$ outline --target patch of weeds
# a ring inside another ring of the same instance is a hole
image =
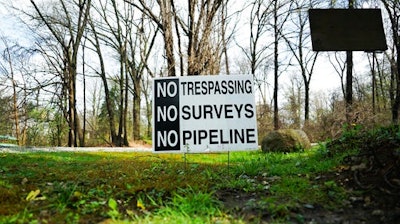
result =
[[[53,196],[52,199],[56,201],[58,209],[63,212],[67,207],[72,208],[77,207],[76,202],[79,201],[79,196],[80,198],[81,194],[76,183],[72,182],[55,182],[53,186],[52,192],[47,192],[52,194],[56,194],[56,197]]]
[[[111,197],[108,201],[109,212],[108,210],[107,215],[114,220],[116,220],[120,218],[121,216],[120,212],[118,210],[118,206],[117,201],[112,198]]]
[[[270,203],[267,210],[268,210],[269,214],[270,213],[272,218],[277,219],[283,219],[289,216],[290,214],[290,207],[288,204],[284,203]]]
[[[275,183],[275,184],[271,186],[270,190],[273,195],[277,197],[284,198],[291,198],[291,200],[297,201],[301,201],[305,202],[309,200],[313,201],[317,195],[315,191],[311,192],[310,189],[311,189],[311,185],[309,180],[305,178],[297,176],[287,176],[276,182]]]
[[[328,156],[334,156],[339,153],[343,153],[344,151],[358,149],[360,145],[364,143],[366,139],[362,136],[367,133],[365,129],[360,125],[351,125],[345,124],[343,128],[342,134],[338,138],[333,140],[327,141],[326,145],[328,152]]]
[[[259,180],[261,179],[257,176],[249,176],[245,174],[242,174],[237,177],[232,178],[231,180],[227,180],[226,182],[221,183],[221,188],[228,188],[239,189],[245,192],[254,192],[266,190],[269,186],[267,182],[264,180]]]
[[[218,217],[222,214],[220,210],[221,204],[218,200],[213,197],[213,192],[204,192],[190,187],[188,188],[180,188],[172,194],[171,198],[167,201],[161,202],[156,199],[150,199],[153,205],[157,205],[160,207],[154,211],[153,215],[149,215],[144,219],[149,221],[153,223],[158,223],[162,220],[161,224],[166,222],[183,223],[208,223],[214,217]],[[149,201],[149,198],[145,199]],[[142,203],[142,200],[139,202]]]
[[[338,186],[335,181],[332,180],[324,182],[323,189],[326,193],[328,201],[332,202],[328,204],[334,204],[339,205],[343,203],[343,202],[347,197],[346,191],[343,188],[343,187]]]
[[[90,214],[97,213],[95,212],[101,210],[106,203],[106,201],[97,201],[93,200],[95,201],[86,201],[79,206],[80,208],[80,212],[83,214]]]
[[[34,219],[34,214],[27,209],[26,208],[21,212],[13,215],[7,216],[0,216],[0,223],[5,224],[26,223],[30,223],[34,224],[39,222]]]
[[[4,180],[0,180],[0,189],[3,188],[10,189],[14,186],[8,182],[10,181]]]
[[[276,196],[268,196],[257,200],[253,200],[252,204],[247,203],[248,206],[251,206],[250,209],[259,211],[260,214],[263,214],[264,217],[268,217],[269,220],[268,223],[290,223],[289,221],[292,217],[294,213],[298,211],[300,206],[298,202],[297,202]]]
[[[167,204],[167,208],[168,207],[175,211],[185,214],[189,216],[204,216],[215,215],[219,213],[219,205],[220,207],[219,201],[213,198],[213,193],[203,192],[190,187],[183,189],[179,189],[175,192],[174,192],[172,196],[172,200]]]
[[[76,213],[70,212],[66,215],[65,219],[65,223],[69,223],[73,224],[75,223],[79,223],[80,219],[80,215]]]

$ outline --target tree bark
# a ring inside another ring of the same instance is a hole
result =
[[[108,118],[109,131],[112,145],[116,145],[117,143],[117,136],[115,126],[115,117],[114,108],[112,104],[112,101],[107,79],[106,74],[104,61],[103,54],[102,54],[100,42],[96,28],[91,18],[89,23],[93,32],[93,36],[94,38],[93,40],[89,39],[92,43],[95,48],[95,52],[96,52],[99,60],[100,70],[98,73],[102,81],[104,88],[106,107]]]
[[[172,27],[172,14],[171,5],[169,1],[170,0],[162,0],[160,6],[162,25],[163,34],[164,38],[164,45],[167,62],[167,72],[168,76],[176,76],[175,62],[173,34]]]
[[[278,93],[279,87],[278,89],[279,81],[278,83],[279,69],[279,58],[278,60],[279,53],[278,46],[279,48],[278,41],[279,30],[278,27],[278,22],[277,7],[278,1],[274,1],[274,26],[273,24],[274,31],[274,87],[273,94],[274,106],[274,110],[273,114],[274,114],[273,118],[274,122],[274,129],[277,130],[280,128],[279,123],[279,115],[278,110],[279,112],[278,103]]]
[[[346,116],[347,124],[351,122],[352,117],[351,112],[352,114],[353,96],[353,52],[351,51],[346,51],[346,63],[347,67],[346,74],[346,92],[345,96],[346,108]],[[349,10],[354,9],[354,0],[349,0],[348,2],[348,6]]]
[[[352,72],[353,68],[353,56],[352,51],[347,51],[346,54],[346,66],[347,64],[346,71],[346,92],[345,96],[346,108],[346,117],[347,123],[350,123],[351,122],[351,118],[353,99],[353,84],[352,86],[353,80],[353,76]]]

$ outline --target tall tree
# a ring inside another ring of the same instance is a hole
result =
[[[33,0],[30,1],[38,15],[38,22],[47,28],[53,37],[62,49],[63,57],[64,74],[65,86],[68,96],[68,107],[67,118],[69,126],[68,146],[76,146],[83,142],[83,135],[81,131],[78,113],[76,106],[77,105],[76,94],[77,67],[78,53],[80,48],[81,42],[88,20],[91,4],[91,0],[82,0],[76,1],[58,0],[58,6],[59,6],[53,14],[43,11],[43,5],[39,5]]]
[[[353,52],[351,51],[346,51],[346,92],[345,96],[346,106],[346,116],[347,122],[350,122],[352,109],[353,99]],[[355,8],[355,0],[348,0],[348,6],[349,10],[350,10]]]
[[[154,48],[155,41],[159,31],[159,27],[155,27],[150,23],[148,23],[148,19],[143,13],[142,16],[136,23],[132,22],[136,27],[137,33],[130,32],[128,35],[129,40],[128,43],[130,53],[130,57],[127,58],[128,62],[128,71],[133,84],[131,89],[133,97],[132,118],[133,116],[133,139],[138,140],[142,137],[140,136],[141,130],[141,108],[143,88],[146,85],[145,80],[147,80],[146,74],[152,73],[150,67],[148,66],[150,57],[152,52]],[[149,116],[147,120],[152,120]]]
[[[6,84],[6,89],[12,94],[12,102],[13,114],[12,118],[14,125],[12,129],[13,135],[16,136],[19,145],[25,145],[26,141],[26,134],[28,119],[29,119],[27,106],[29,102],[29,97],[32,96],[32,90],[29,86],[32,80],[28,81],[30,77],[30,58],[35,53],[4,36],[0,36],[0,45],[4,46],[0,55],[0,74],[4,76],[5,80],[0,80]]]
[[[267,4],[261,0],[255,0],[251,5],[249,27],[249,33],[250,33],[248,46],[243,46],[239,43],[238,45],[245,57],[249,64],[250,70],[250,74],[253,75],[255,84],[261,96],[264,105],[267,105],[266,94],[263,89],[266,82],[266,72],[262,71],[262,67],[266,67],[265,64],[268,63],[268,51],[271,44],[264,42],[268,38],[269,30],[268,23],[271,18],[272,10],[273,6],[271,1]]]
[[[293,8],[289,10],[293,16],[291,19],[293,30],[286,30],[284,34],[282,35],[286,42],[298,65],[303,80],[304,88],[304,120],[306,124],[308,123],[310,114],[310,88],[311,78],[315,67],[316,59],[317,61],[318,52],[314,52],[310,50],[310,43],[306,41],[310,39],[310,35],[306,30],[308,22],[307,13],[307,9],[313,7],[315,3],[311,1],[296,1],[292,6]]]
[[[344,55],[342,55],[342,52],[335,52],[333,57],[332,59],[332,55],[328,55],[329,62],[332,64],[335,71],[338,75],[341,81],[341,91],[343,95],[344,99],[346,95],[345,82],[344,77],[345,79],[346,65],[346,61],[342,58],[344,58]]]
[[[98,34],[97,29],[92,17],[89,18],[89,23],[91,30],[91,34],[89,39],[88,37],[88,41],[90,41],[93,46],[93,51],[97,54],[99,66],[95,69],[95,73],[100,77],[103,85],[104,93],[104,99],[106,107],[107,115],[107,120],[109,131],[111,141],[111,145],[117,145],[119,141],[117,137],[115,121],[115,111],[113,105],[112,99],[109,86],[106,72],[105,61],[103,54],[101,42],[100,38]]]
[[[284,27],[284,25],[288,19],[290,14],[286,11],[286,13],[281,13],[282,10],[287,10],[288,8],[292,8],[287,4],[292,4],[293,2],[284,1],[280,1],[276,0],[277,1],[273,1],[273,20],[272,24],[273,30],[274,56],[274,83],[273,98],[274,102],[273,109],[274,119],[273,117],[274,123],[274,129],[276,130],[280,128],[279,113],[278,93],[279,87],[280,64],[279,53],[280,55],[279,48],[279,43],[281,39]]]
[[[214,43],[212,34],[213,30],[216,25],[217,14],[222,4],[223,0],[212,0],[206,1],[188,0],[188,24],[183,26],[185,33],[188,37],[188,44],[187,55],[188,59],[187,72],[188,75],[213,74],[219,73],[219,68],[220,52],[217,50],[219,45]]]
[[[98,39],[99,43],[95,43],[100,50],[102,44],[109,48],[113,51],[117,58],[119,66],[119,74],[115,80],[118,82],[119,96],[118,124],[117,141],[112,141],[117,145],[128,145],[128,136],[132,136],[134,140],[140,139],[141,125],[141,112],[142,80],[145,73],[149,68],[148,63],[157,36],[161,28],[150,21],[154,20],[147,14],[128,3],[126,1],[122,2],[112,0],[105,3],[99,3],[96,9],[97,14],[101,17],[101,21],[92,26],[96,33],[95,37]],[[130,118],[127,110],[132,107],[132,123],[127,122]],[[128,129],[133,131],[131,135],[128,133]],[[111,95],[106,94],[106,98]],[[104,74],[104,81],[106,81]]]
[[[393,85],[391,89],[395,90],[391,92],[392,104],[391,113],[392,111],[392,122],[397,125],[399,122],[400,97],[400,43],[399,30],[400,24],[399,20],[400,10],[400,1],[382,0],[382,2],[387,13],[391,24],[391,34],[392,40],[393,50],[395,50],[389,58],[391,60],[392,64],[391,68],[392,80]]]
[[[130,0],[123,0],[129,3],[140,10],[140,11],[153,20],[161,31],[163,38],[165,56],[167,63],[167,72],[168,76],[176,76],[176,63],[174,47],[174,42],[173,23],[174,19],[173,0],[161,0],[157,1],[158,9],[155,10],[151,4],[153,3],[142,0],[138,0],[139,3],[137,5],[136,1]]]
[[[227,16],[221,12],[229,0],[212,0],[208,1],[204,0],[190,0],[185,4],[181,4],[179,10],[172,0],[163,0],[157,1],[157,8],[151,7],[151,3],[140,0],[138,4],[134,1],[125,0],[139,9],[155,22],[162,32],[168,71],[169,76],[176,76],[175,65],[175,60],[174,37],[176,36],[178,40],[178,49],[181,71],[183,74],[183,59],[186,59],[186,75],[217,74],[220,70],[221,58],[227,43],[227,38],[225,29]],[[185,55],[181,45],[186,45],[186,53]],[[182,37],[188,38],[182,41]],[[225,39],[221,39],[222,34]]]
[[[20,117],[18,102],[17,83],[15,71],[13,61],[12,51],[13,51],[11,46],[9,46],[8,41],[5,37],[1,37],[2,41],[5,46],[4,52],[1,54],[2,58],[6,63],[6,65],[0,62],[0,69],[4,72],[6,72],[12,87],[12,96],[13,118],[14,122],[15,134],[19,145],[20,143],[21,145],[20,138],[20,126],[19,115]]]
[[[115,110],[111,105],[107,106],[108,114],[110,115],[110,110],[114,110],[111,113],[117,115],[115,125],[118,123],[118,126],[112,127],[112,129],[117,128],[115,133],[111,132],[112,143],[117,146],[124,146],[128,145],[127,117],[128,109],[128,88],[129,84],[128,75],[128,64],[127,60],[128,56],[128,35],[132,30],[129,21],[133,20],[131,12],[127,7],[127,3],[121,2],[122,5],[115,0],[110,0],[112,1],[99,2],[100,3],[92,8],[98,13],[92,17],[100,17],[102,19],[95,24],[92,18],[90,22],[91,27],[95,40],[92,41],[94,45],[102,67],[101,76],[105,87],[108,86],[105,71],[105,65],[102,57],[101,46],[102,44],[110,48],[116,57],[118,67],[118,71],[113,80],[116,85],[111,85],[118,90],[118,110]],[[106,106],[113,100],[111,99],[107,99],[110,95],[106,92]]]

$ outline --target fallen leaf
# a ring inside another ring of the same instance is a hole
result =
[[[109,207],[113,210],[116,210],[118,205],[117,206],[117,202],[112,198],[110,198],[108,202]]]
[[[38,189],[34,191],[32,191],[27,195],[26,200],[29,201],[45,200],[46,198],[45,196],[37,197],[40,195],[41,191]]]
[[[40,190],[38,189],[34,191],[32,191],[27,195],[26,200],[29,201],[35,200],[38,195],[40,194]]]
[[[142,202],[139,200],[137,202],[137,207],[141,209],[141,210],[145,210],[146,209]]]

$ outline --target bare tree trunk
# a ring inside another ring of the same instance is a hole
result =
[[[347,64],[346,71],[346,89],[345,87],[346,92],[345,96],[346,106],[346,115],[347,123],[350,123],[351,121],[351,116],[353,100],[353,84],[352,86],[353,80],[353,76],[352,72],[353,68],[353,56],[352,51],[347,51],[346,54],[346,66]]]
[[[399,55],[400,49],[400,43],[397,43],[396,47],[397,57],[396,55],[397,64],[395,72],[395,79],[394,77],[395,83],[395,93],[394,102],[392,108],[392,122],[397,125],[399,124],[399,119],[400,99],[400,53]]]
[[[278,27],[278,20],[277,9],[278,1],[274,1],[274,26],[273,24],[274,31],[274,84],[273,97],[274,103],[273,107],[274,109],[273,114],[274,114],[273,118],[274,122],[274,129],[277,130],[280,128],[279,125],[279,115],[278,110],[279,112],[278,103],[278,84],[279,70],[279,63],[278,59],[279,53],[278,46],[279,48],[278,41],[279,30]]]
[[[85,64],[85,53],[86,41],[84,41],[82,47],[82,66],[83,84],[83,126],[82,133],[81,146],[85,146],[86,129],[87,113],[86,115],[87,110],[86,93],[86,83]]]
[[[374,115],[376,112],[376,91],[377,87],[376,82],[375,63],[375,60],[376,56],[375,52],[372,53],[371,71],[372,81],[371,80],[372,90],[372,111]]]
[[[142,93],[141,83],[138,81],[134,83],[134,91],[133,110],[133,125],[134,123],[133,130],[133,136],[134,140],[138,140],[140,139],[141,121],[140,116],[141,112],[140,114],[141,107],[140,109],[141,97],[141,91]]]
[[[346,74],[346,92],[345,96],[346,106],[346,117],[347,123],[350,123],[352,118],[351,118],[353,99],[353,52],[351,51],[346,51],[346,63],[347,67]],[[354,0],[349,0],[348,2],[348,6],[349,10],[354,9],[354,4],[355,4]]]
[[[392,109],[391,107],[392,115],[392,123],[398,126],[399,122],[400,96],[400,47],[399,34],[398,36],[399,30],[399,26],[398,13],[399,1],[391,1],[381,0],[388,14],[391,24],[391,30],[394,48],[397,52],[392,52],[392,56],[390,57],[392,62],[391,67],[391,87],[390,96],[392,104]]]
[[[211,34],[213,30],[213,22],[222,3],[222,0],[213,0],[207,1],[199,7],[196,0],[188,0],[189,10],[189,18],[187,34],[188,36],[188,60],[187,71],[188,75],[200,75],[206,73],[215,73],[215,67],[219,67],[219,58],[220,52],[216,51],[210,39]],[[197,20],[195,13],[199,10]]]
[[[11,79],[13,92],[13,109],[15,129],[15,133],[17,140],[18,145],[20,145],[20,134],[19,115],[18,105],[17,90],[17,83],[15,79],[14,68],[12,62],[10,50],[6,42],[4,40],[4,42],[6,45],[6,50],[5,48],[6,59],[9,65]]]
[[[146,104],[146,114],[147,122],[146,137],[151,137],[152,134],[151,129],[152,125],[151,121],[152,111],[152,103],[150,97],[149,90],[148,92],[149,86],[149,82],[148,82],[144,80],[142,81],[147,83],[145,84],[143,84],[144,89],[143,91]]]
[[[230,74],[229,65],[229,60],[227,48],[227,43],[228,41],[226,37],[226,29],[227,11],[227,1],[223,1],[222,5],[221,14],[221,29],[222,47],[222,52],[225,58],[225,73],[229,75]]]
[[[177,37],[177,41],[179,58],[179,70],[181,77],[184,73],[184,54],[182,48],[182,40],[181,35],[179,31],[179,28],[178,23],[179,25],[178,17],[177,15],[175,6],[174,1],[171,1],[171,4],[174,16],[175,29],[175,33]]]
[[[128,71],[126,69],[125,76],[125,85],[124,89],[125,89],[124,103],[123,118],[124,116],[123,125],[123,146],[127,146],[129,145],[128,140],[128,126],[127,128],[128,122],[127,123],[128,117],[128,109],[129,105],[128,101],[129,95],[128,89],[129,83],[128,75]]]
[[[25,118],[23,124],[24,122],[23,128],[21,134],[22,135],[21,140],[21,145],[26,145],[27,139],[28,120],[28,112],[27,103],[25,103],[23,104],[24,110],[23,108]],[[27,92],[26,83],[24,80],[24,101],[26,101],[28,93],[27,95]]]
[[[93,40],[89,39],[92,43],[95,48],[95,52],[96,52],[99,59],[100,70],[98,73],[102,81],[104,88],[105,99],[108,118],[109,131],[112,145],[117,143],[117,137],[115,125],[115,115],[110,92],[106,75],[104,60],[101,49],[100,41],[98,35],[97,31],[92,19],[90,19],[89,24],[90,25],[93,32],[93,36],[94,38]]]
[[[173,44],[174,44],[172,28],[172,17],[173,15],[170,2],[169,0],[162,0],[160,6],[162,25],[163,34],[164,38],[164,45],[167,62],[167,70],[168,76],[176,76],[175,61],[174,48]]]
[[[300,9],[305,9],[313,7],[312,2],[296,1],[294,5],[293,11],[297,11],[295,14],[295,18],[292,23],[296,26],[296,31],[298,31],[295,36],[291,38],[286,37],[286,34],[282,35],[287,43],[297,62],[300,69],[305,89],[304,96],[304,122],[306,127],[309,121],[309,117],[310,109],[309,111],[310,103],[310,84],[315,65],[317,59],[318,53],[316,52],[310,55],[304,53],[305,46],[304,43],[308,35],[305,31],[305,28],[307,23],[307,19],[304,12]],[[297,42],[293,43],[290,39],[293,39]]]
[[[119,104],[119,120],[117,138],[118,138],[117,145],[118,146],[122,146],[123,142],[123,130],[125,122],[124,113],[125,109],[124,108],[124,87],[125,89],[124,81],[125,83],[124,76],[124,72],[123,65],[122,63],[123,59],[120,59],[120,68],[119,87],[119,92],[120,90],[119,97],[120,95]]]

